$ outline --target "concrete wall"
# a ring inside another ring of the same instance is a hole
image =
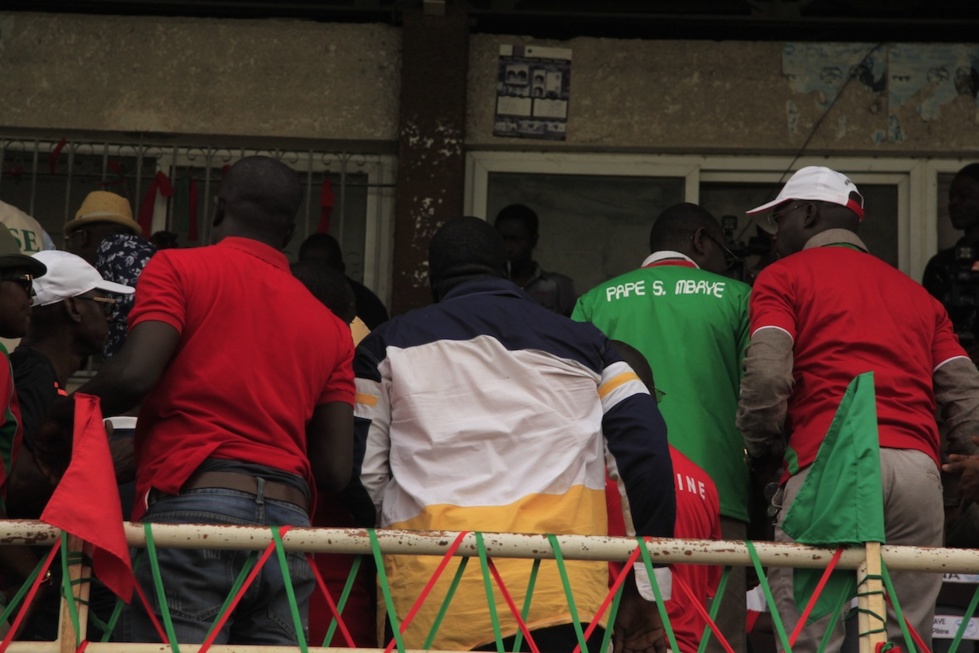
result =
[[[597,150],[637,150],[658,152],[793,152],[804,144],[819,120],[823,119],[807,147],[809,152],[852,154],[940,153],[969,155],[979,148],[975,88],[955,88],[956,74],[977,66],[978,48],[971,46],[915,46],[860,44],[800,44],[735,42],[617,40],[582,38],[564,42],[535,42],[573,50],[567,139],[563,143],[495,137],[492,132],[500,44],[535,44],[530,40],[512,36],[473,35],[470,53],[469,117],[467,143],[471,147]],[[868,55],[866,80],[849,82],[836,104],[826,113],[851,68]]]
[[[5,86],[0,98],[0,128],[53,130],[59,135],[72,130],[144,132],[384,142],[390,147],[397,141],[401,62],[401,30],[385,25],[324,24],[312,22],[0,13],[0,64]],[[567,140],[561,143],[494,137],[492,131],[499,45],[535,42],[518,36],[472,35],[471,40],[467,137],[468,147],[707,152],[786,152],[801,148],[818,120],[823,120],[806,149],[817,153],[972,153],[979,147],[975,96],[944,92],[924,75],[897,95],[901,80],[890,69],[940,62],[955,76],[955,46],[883,46],[873,54],[877,73],[890,76],[880,91],[870,83],[852,82],[826,116],[822,117],[840,85],[820,78],[828,67],[847,59],[852,66],[873,44],[799,46],[794,60],[783,43],[618,40],[585,38],[550,44],[573,50],[571,93]]]
[[[53,129],[55,136],[73,130],[169,133],[393,142],[397,139],[398,93],[400,74],[400,30],[382,25],[342,25],[297,21],[95,16],[17,13],[0,15],[0,69],[4,81],[0,98],[0,126],[7,129]]]

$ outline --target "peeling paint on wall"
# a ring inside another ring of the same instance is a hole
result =
[[[825,109],[830,106],[848,79],[852,78],[875,92],[882,91],[886,85],[886,54],[878,45],[865,43],[788,43],[783,47],[782,64],[783,73],[789,80],[791,90],[795,93],[815,93],[818,106]]]
[[[798,134],[799,112],[798,107],[793,100],[788,100],[786,103],[786,113],[788,130],[790,134]]]
[[[788,79],[792,93],[813,95],[817,106],[827,111],[849,79],[858,82],[875,93],[887,92],[887,130],[873,130],[871,140],[875,143],[889,142],[900,143],[908,139],[907,124],[912,111],[922,120],[931,122],[938,119],[940,108],[953,102],[960,96],[968,96],[975,104],[979,82],[979,48],[973,45],[934,45],[900,44],[892,45],[817,43],[789,43],[783,47],[783,73]],[[797,105],[790,101],[787,105],[789,133],[798,133]],[[847,133],[846,116],[840,116],[837,123],[836,138],[842,141]],[[876,114],[881,108],[876,102],[869,110]],[[976,117],[979,122],[979,104],[976,104]]]
[[[914,103],[914,109],[924,121],[937,120],[940,107],[952,102],[960,95],[970,96],[975,103],[979,78],[979,47],[966,45],[933,45],[899,44],[890,47],[888,58],[888,80],[889,106],[892,117],[904,105]]]

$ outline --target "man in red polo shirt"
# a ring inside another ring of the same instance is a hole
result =
[[[195,523],[308,526],[316,486],[335,492],[346,486],[352,467],[353,346],[349,329],[293,277],[282,251],[290,239],[302,193],[298,175],[277,160],[255,156],[242,159],[226,172],[218,196],[210,248],[164,250],[153,257],[141,275],[125,345],[81,391],[100,396],[105,414],[118,414],[142,402],[135,438],[137,500],[132,519],[160,523]],[[202,643],[248,556],[246,552],[160,549],[158,555],[171,617],[180,643]],[[216,644],[296,645],[298,641],[279,564],[266,565],[218,636]],[[293,586],[304,619],[314,580],[303,555],[290,553],[289,565]],[[142,609],[133,609],[133,642],[157,641],[156,631]],[[152,595],[151,567],[146,560],[137,567],[137,580]]]
[[[670,445],[669,449],[676,495],[676,516],[674,526],[674,539],[722,539],[722,531],[719,498],[715,484],[703,469]],[[678,653],[694,653],[698,651],[707,622],[693,602],[698,602],[706,613],[708,599],[715,597],[721,574],[721,566],[711,565],[674,564],[669,566],[672,572],[673,584],[672,598],[666,601],[667,614],[679,647]],[[639,350],[622,341],[612,339],[611,343],[647,387],[652,395],[657,396],[652,370],[648,361]],[[617,485],[607,478],[606,489],[606,502],[608,513],[608,535],[623,536],[627,534]],[[615,575],[622,572],[622,563],[609,563]],[[718,640],[712,632],[712,642]]]
[[[770,212],[777,229],[773,243],[779,259],[762,271],[753,286],[750,303],[751,339],[745,360],[738,419],[750,456],[763,466],[766,460],[784,460],[783,486],[776,540],[791,541],[780,527],[807,474],[849,383],[859,374],[874,371],[887,544],[941,546],[943,530],[943,504],[939,467],[939,438],[935,417],[937,405],[947,425],[949,441],[969,448],[968,436],[979,432],[979,373],[956,339],[944,308],[920,285],[871,254],[856,233],[864,214],[863,200],[852,180],[826,167],[806,167],[792,176],[775,200],[748,213]],[[941,582],[940,575],[898,571],[891,574],[905,616],[930,647],[934,605]],[[769,571],[778,609],[789,631],[797,624],[800,615],[793,600],[792,569],[778,568]],[[816,651],[830,616],[808,625],[793,651]],[[892,613],[887,623],[889,640],[899,646],[903,639]],[[828,650],[838,650],[843,636],[842,624],[838,622]]]

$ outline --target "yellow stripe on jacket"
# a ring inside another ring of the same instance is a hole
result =
[[[449,505],[432,505],[414,518],[390,525],[391,528],[415,530],[447,530],[478,530],[491,532],[569,533],[603,535],[608,532],[604,491],[575,486],[562,495],[532,494],[506,506],[461,507]],[[493,641],[493,630],[478,558],[469,562],[433,644],[434,649],[468,650]],[[385,555],[385,568],[399,621],[403,620],[440,561],[438,556]],[[546,560],[541,563],[527,623],[530,629],[566,624],[572,620],[555,560]],[[593,617],[607,592],[609,566],[604,562],[565,561],[580,620],[586,624]],[[428,634],[458,567],[458,560],[449,564],[405,634],[406,648],[421,648]],[[501,559],[493,561],[518,609],[522,611],[533,560]],[[518,626],[494,582],[494,599],[504,638],[517,633]],[[383,623],[385,615],[382,604],[378,611],[379,623]]]

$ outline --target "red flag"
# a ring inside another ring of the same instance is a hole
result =
[[[332,179],[326,178],[321,186],[320,203],[320,217],[317,230],[317,233],[329,233],[330,223],[335,201],[335,196],[332,187]]]
[[[52,150],[50,153],[48,164],[50,174],[54,174],[56,171],[58,159],[67,142],[66,138],[62,138]]]
[[[140,206],[138,221],[145,237],[150,235],[154,207],[156,199],[158,193],[168,198],[173,195],[173,188],[169,177],[161,171],[158,171],[155,176]]]
[[[91,395],[75,394],[75,414],[72,458],[67,470],[56,488],[41,517],[41,521],[78,537],[93,546],[93,569],[96,577],[125,602],[129,602],[132,594],[133,582],[128,545],[125,538],[121,504],[108,440],[102,418],[99,399]]]

